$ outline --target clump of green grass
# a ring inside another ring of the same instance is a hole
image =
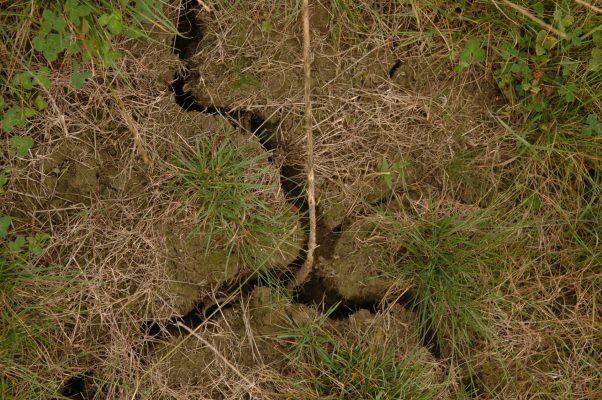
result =
[[[468,355],[475,340],[482,339],[491,334],[486,319],[483,314],[482,303],[488,296],[486,289],[487,280],[497,268],[504,264],[503,255],[500,250],[509,239],[507,232],[492,227],[491,220],[484,215],[475,214],[427,217],[409,228],[395,223],[400,246],[394,273],[403,280],[411,282],[414,288],[414,296],[422,334],[433,332],[442,343],[443,351],[454,359]]]
[[[193,210],[194,234],[202,235],[207,251],[217,246],[225,249],[251,265],[264,265],[271,252],[289,243],[294,232],[289,232],[295,225],[291,210],[277,194],[278,189],[273,170],[266,161],[266,155],[257,152],[257,148],[247,141],[233,142],[233,133],[226,133],[223,139],[217,144],[204,140],[198,140],[188,152],[182,153],[176,161],[177,175],[171,189],[181,192],[186,199],[186,207]]]

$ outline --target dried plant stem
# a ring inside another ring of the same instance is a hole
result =
[[[249,388],[254,388],[255,384],[251,381],[234,365],[215,347],[208,341],[200,335],[198,333],[196,330],[192,330],[188,327],[180,322],[176,323],[177,327],[178,327],[183,329],[200,341],[216,355],[220,359],[224,362],[224,364],[232,370],[237,375],[247,384]]]
[[[502,2],[519,13],[535,22],[547,30],[553,33],[557,36],[566,39],[568,38],[566,34],[560,31],[549,24],[538,18],[531,13],[526,9],[507,0],[502,0]]]
[[[602,8],[600,8],[585,1],[581,0],[573,0],[577,3],[586,7],[590,8],[594,12],[602,14]]]
[[[129,130],[133,137],[138,153],[147,167],[151,167],[152,165],[147,153],[142,144],[141,138],[135,123],[131,116],[127,111],[123,103],[113,90],[112,94],[116,101],[120,111],[127,124]]]
[[[308,0],[302,0],[301,4],[302,12],[303,36],[304,89],[305,117],[305,122],[307,149],[307,200],[309,212],[309,234],[306,260],[297,273],[292,284],[293,287],[299,286],[305,282],[312,270],[314,259],[314,253],[316,246],[316,217],[314,173],[314,148],[312,128],[313,123],[311,97],[311,65],[309,7]]]

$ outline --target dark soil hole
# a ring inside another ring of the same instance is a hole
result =
[[[343,231],[343,223],[331,230],[327,227],[321,218],[318,218],[316,229],[316,235],[318,246],[315,251],[315,257],[317,260],[322,259],[331,259],[334,253],[336,245]]]
[[[330,288],[328,284],[322,278],[316,277],[312,277],[303,285],[299,288],[295,294],[294,299],[299,303],[317,307],[328,313],[329,318],[337,320],[349,318],[350,315],[362,309],[366,309],[375,314],[378,310],[378,302],[359,299],[345,299],[338,293]]]
[[[280,169],[281,181],[281,186],[286,196],[288,201],[290,201],[294,204],[303,212],[307,211],[307,206],[304,194],[304,185],[302,179],[303,169],[293,165],[282,165]]]
[[[198,22],[197,17],[198,11],[198,2],[195,0],[183,0],[182,3],[177,25],[179,35],[176,36],[174,43],[174,53],[183,59],[190,57],[189,49],[202,38],[203,34],[201,26]]]
[[[427,348],[436,359],[442,359],[442,352],[440,343],[437,336],[435,332],[432,328],[421,328],[421,334],[420,336],[422,341],[421,344],[423,347]]]
[[[602,178],[602,173],[600,173],[600,169],[599,169],[594,166],[590,166],[590,167],[586,169],[587,176],[589,177],[592,182],[600,182],[601,176]]]
[[[389,78],[392,79],[397,71],[401,66],[402,64],[401,60],[397,60],[394,64],[390,69],[388,73]]]
[[[206,319],[203,311],[205,308],[204,302],[198,302],[189,312],[182,316],[174,317],[167,321],[148,320],[143,323],[141,329],[144,334],[152,340],[155,339],[160,339],[166,335],[164,334],[179,336],[183,335],[184,333],[179,325],[183,325],[191,329],[193,329],[202,323]]]
[[[81,400],[86,400],[90,398],[88,386],[86,382],[93,374],[86,372],[81,374],[76,375],[70,378],[66,381],[62,390],[61,395],[70,399]]]
[[[193,94],[189,91],[185,91],[184,88],[186,81],[187,77],[181,72],[177,72],[175,75],[174,80],[170,87],[175,97],[176,104],[186,111],[208,112],[213,114],[218,111],[213,107],[207,107],[202,105],[197,102]]]
[[[262,145],[266,151],[271,152],[276,149],[276,145],[273,140],[273,127],[270,126],[268,122],[263,119],[262,117],[255,113],[249,113],[248,118],[251,132],[255,135]]]

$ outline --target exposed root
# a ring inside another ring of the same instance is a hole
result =
[[[313,269],[314,253],[316,246],[316,207],[315,202],[313,138],[312,130],[313,120],[312,115],[311,92],[311,60],[309,10],[308,0],[303,0],[301,5],[302,7],[303,29],[303,51],[304,73],[304,91],[305,113],[305,122],[307,153],[307,200],[309,211],[309,233],[307,253],[307,257],[301,268],[298,271],[293,281],[291,281],[291,286],[295,287],[304,283]]]

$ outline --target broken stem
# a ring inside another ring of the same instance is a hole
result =
[[[551,25],[538,18],[526,9],[519,5],[515,4],[508,0],[502,0],[502,2],[519,13],[536,23],[547,30],[553,33],[557,36],[563,39],[568,39],[567,33],[562,32],[555,28]]]
[[[312,125],[313,125],[311,96],[311,65],[309,7],[308,0],[302,0],[301,4],[302,12],[303,36],[304,89],[305,117],[305,122],[307,149],[307,200],[309,212],[309,234],[307,250],[307,256],[302,266],[295,275],[295,280],[290,284],[293,288],[299,286],[305,282],[312,270],[314,259],[314,253],[316,246],[316,214],[314,176],[314,158]]]
[[[143,146],[141,138],[139,132],[133,119],[126,109],[122,101],[114,91],[112,91],[112,94],[124,119],[127,123],[128,129],[132,135],[138,153],[147,167],[151,167],[152,164],[148,155],[146,151]]]

